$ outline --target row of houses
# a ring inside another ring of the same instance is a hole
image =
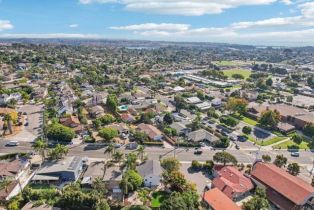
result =
[[[253,166],[250,174],[242,174],[238,169],[233,166],[214,166],[214,178],[209,190],[204,192],[203,196],[203,200],[209,209],[220,210],[238,210],[242,209],[234,202],[241,200],[251,193],[256,186],[265,189],[267,198],[276,208],[283,210],[289,210],[314,209],[314,188],[310,185],[298,177],[293,176],[283,169],[276,166],[274,164],[257,161]]]

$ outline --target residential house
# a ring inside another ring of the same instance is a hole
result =
[[[161,141],[163,138],[163,134],[159,129],[152,125],[148,124],[146,124],[142,123],[138,125],[137,129],[141,132],[143,132],[147,134],[150,140],[157,141]]]
[[[190,141],[197,142],[206,141],[211,143],[217,139],[216,137],[207,131],[203,129],[198,129],[200,130],[193,131],[188,134],[188,140]]]
[[[206,101],[204,101],[204,102],[196,104],[195,106],[200,110],[202,111],[206,111],[210,109],[212,106],[210,105],[212,104]]]
[[[180,122],[174,122],[169,126],[172,128],[176,130],[177,134],[177,135],[182,136],[180,135],[187,136],[188,134],[191,130],[190,128],[186,127],[186,125]]]
[[[83,129],[83,125],[81,125],[79,120],[76,116],[70,115],[70,116],[63,118],[60,119],[60,123],[64,125],[73,129],[76,133],[80,133]]]
[[[135,117],[132,115],[128,113],[122,113],[120,116],[123,122],[130,123],[134,122],[135,121]]]
[[[119,134],[122,138],[125,138],[129,133],[129,127],[124,123],[116,123],[106,126],[117,130]]]
[[[217,188],[221,191],[232,200],[239,200],[247,196],[254,187],[254,186],[251,180],[243,175],[236,167],[232,166],[227,166],[215,165],[213,170],[213,174],[215,177],[212,182],[212,186]]]
[[[104,115],[104,108],[99,105],[95,105],[97,106],[92,106],[94,107],[90,108],[89,113],[91,117],[96,118],[100,117]]]
[[[314,124],[314,114],[306,110],[296,107],[284,104],[268,104],[266,103],[262,104],[258,104],[253,102],[249,104],[248,109],[248,114],[256,119],[260,117],[262,113],[263,112],[267,110],[275,110],[279,111],[281,120],[282,122],[290,124],[294,126],[298,129],[303,129],[305,125],[310,124]]]
[[[213,210],[241,210],[241,208],[235,204],[232,200],[217,188],[214,188],[204,192],[203,197],[203,201],[206,207],[206,209]]]
[[[280,209],[283,210],[308,209],[314,209],[313,200],[314,202],[314,188],[308,183],[296,176],[293,176],[287,172],[283,169],[276,166],[274,164],[261,162],[256,162],[252,168],[251,174],[251,178],[256,185],[266,188],[266,194],[268,199],[276,206]]]
[[[137,167],[137,170],[144,180],[144,186],[146,187],[153,188],[157,187],[161,184],[162,174],[162,168],[159,160],[147,160],[142,164]]]
[[[22,177],[27,173],[28,173],[30,165],[29,161],[22,159],[16,159],[12,161],[1,161],[0,164],[0,182],[6,179],[14,180],[18,180],[21,176]]]
[[[60,183],[66,181],[77,181],[82,172],[84,164],[84,159],[81,157],[73,156],[71,157],[66,157],[63,159],[56,161],[47,162],[46,164],[42,165],[42,166],[36,173],[32,180],[32,182],[39,183]]]
[[[195,97],[190,97],[185,99],[185,102],[189,104],[197,104],[202,102],[198,97],[194,96]]]
[[[220,98],[216,98],[212,100],[211,103],[212,107],[216,108],[220,108],[222,105],[222,100]]]

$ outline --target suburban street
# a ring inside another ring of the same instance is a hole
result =
[[[175,150],[171,149],[156,147],[147,147],[145,150],[147,154],[149,159],[156,159],[168,157],[175,157],[183,162],[190,162],[193,160],[203,161],[210,160],[214,157],[213,156],[218,150],[203,149],[203,153],[200,155],[195,155],[193,147],[189,149],[181,148]],[[91,146],[86,144],[84,145],[69,145],[70,150],[68,156],[86,156],[92,158],[108,158],[108,156],[104,154],[105,146],[101,145],[97,146]],[[300,151],[300,157],[291,157],[290,152],[286,150],[265,150],[261,149],[259,153],[259,158],[264,154],[269,154],[273,160],[277,154],[282,154],[288,158],[290,162],[296,162],[302,165],[312,165],[314,158],[314,153],[310,151]],[[258,149],[255,150],[251,149],[243,149],[239,150],[233,149],[227,149],[228,152],[236,157],[239,163],[251,164],[255,160]],[[4,154],[18,152],[29,152],[33,151],[32,147],[30,142],[20,142],[20,145],[15,147],[8,147],[4,145],[9,141],[4,141],[3,138],[0,142],[0,154]],[[131,152],[135,150],[127,150],[123,148],[117,150],[120,150],[127,153]]]

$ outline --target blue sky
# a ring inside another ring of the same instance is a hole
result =
[[[267,45],[314,45],[314,1],[300,0],[0,0],[0,37],[71,38],[101,38],[124,39],[135,39],[177,41],[196,41]]]

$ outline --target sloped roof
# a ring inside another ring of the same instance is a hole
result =
[[[159,136],[163,134],[162,133],[159,129],[152,125],[148,124],[147,124],[142,123],[138,125],[138,127],[141,131],[145,132],[152,140],[155,136]]]
[[[222,192],[217,188],[214,188],[210,190],[206,192],[205,192],[203,197],[206,202],[215,210],[240,210],[242,209],[238,206],[229,198]]]
[[[244,193],[249,191],[253,189],[255,187],[254,186],[251,180],[245,176],[233,166],[226,166],[221,168],[217,171],[218,175],[220,175],[213,180],[213,185],[218,188],[223,192],[230,198],[232,199],[234,193]]]
[[[269,163],[257,162],[253,167],[251,174],[252,177],[257,179],[265,184],[275,190],[283,196],[287,198],[294,203],[299,205],[303,205],[310,197],[314,197],[314,188],[308,183],[299,178],[288,173],[284,170],[278,167],[273,164]]]
[[[139,174],[143,177],[151,175],[160,176],[161,176],[162,172],[162,170],[161,166],[160,161],[154,160],[147,160],[145,163],[137,167],[137,170]]]
[[[194,131],[190,133],[189,132],[188,139],[196,142],[198,141],[201,141],[205,139],[209,141],[212,141],[214,139],[212,134],[207,131],[203,129],[199,129],[199,130]]]

